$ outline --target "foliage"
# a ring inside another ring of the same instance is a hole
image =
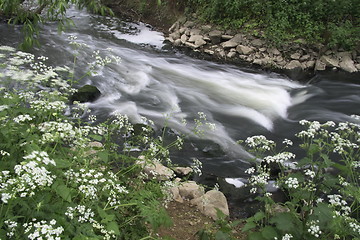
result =
[[[63,31],[65,27],[72,25],[71,19],[66,16],[66,12],[70,5],[75,5],[80,8],[87,7],[90,11],[104,15],[109,14],[113,15],[113,11],[101,4],[102,0],[30,0],[0,0],[0,15],[8,20],[9,23],[14,24],[23,24],[22,30],[24,34],[24,40],[20,47],[24,49],[31,47],[35,44],[39,44],[36,38],[38,35],[40,23],[41,24],[48,21],[57,21],[58,25],[58,30],[59,32]]]
[[[129,151],[135,147],[143,150],[142,155],[148,159],[162,161],[169,158],[169,147],[165,146],[160,138],[153,136],[151,121],[144,118],[142,133],[134,138],[134,127],[125,115],[116,114],[104,122],[99,122],[85,104],[75,102],[68,106],[69,96],[77,90],[72,88],[74,81],[74,71],[69,67],[50,67],[46,65],[46,57],[39,57],[2,45],[0,52],[1,63],[0,68],[1,91],[0,104],[0,120],[2,127],[0,131],[0,239],[33,239],[80,239],[136,239],[147,238],[150,226],[155,230],[162,225],[168,226],[171,222],[163,207],[162,202],[166,197],[168,186],[148,179],[143,173],[141,165],[135,163],[139,159]],[[110,64],[114,64],[120,59],[110,54],[96,51],[88,72],[83,77],[93,76],[98,69]],[[71,43],[77,49],[83,47],[72,36]],[[178,138],[170,145],[181,147],[182,139]]]
[[[353,122],[343,122],[336,124],[331,121],[321,124],[316,121],[311,122],[304,119],[300,123],[308,128],[295,135],[302,140],[300,147],[304,150],[305,156],[294,163],[295,154],[284,150],[293,145],[292,140],[284,139],[285,149],[279,153],[275,153],[276,146],[275,142],[267,139],[263,136],[255,136],[249,138],[243,143],[256,154],[257,163],[255,167],[250,168],[245,172],[251,175],[249,179],[250,192],[257,195],[257,200],[264,204],[264,208],[259,210],[255,215],[247,219],[247,223],[242,231],[249,231],[249,239],[356,239],[360,238],[359,208],[360,204],[359,171],[359,148],[360,134],[359,116],[353,115]],[[275,202],[272,197],[272,193],[268,191],[271,179],[275,181],[274,185],[287,196],[283,202]]]
[[[262,30],[266,38],[271,42],[275,44],[281,44],[284,40],[288,41],[303,38],[312,43],[321,42],[330,46],[341,46],[348,49],[356,47],[360,40],[359,28],[360,24],[360,3],[356,0],[333,1],[323,0],[239,0],[234,1],[224,0],[188,0],[188,2],[203,19],[228,27],[249,29],[248,27]],[[351,35],[351,41],[348,40]]]

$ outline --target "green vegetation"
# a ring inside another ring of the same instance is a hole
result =
[[[59,32],[63,31],[65,27],[72,25],[72,22],[70,18],[66,17],[66,12],[70,5],[73,4],[80,8],[86,8],[94,13],[98,13],[103,15],[108,14],[113,15],[113,12],[108,8],[102,5],[101,0],[24,0],[0,0],[0,17],[6,19],[11,24],[22,24],[23,26],[22,30],[24,34],[24,40],[20,47],[24,49],[31,47],[35,44],[39,44],[36,38],[39,32],[39,25],[45,22],[53,21],[57,21]]]
[[[169,146],[163,145],[163,138],[155,136],[151,126],[152,122],[144,118],[141,132],[135,135],[133,126],[125,115],[116,114],[103,123],[99,123],[84,104],[76,102],[69,104],[69,98],[76,90],[70,85],[74,83],[73,72],[70,67],[50,67],[46,65],[46,57],[39,57],[4,46],[0,46],[1,67],[0,76],[1,83],[0,112],[0,162],[0,239],[152,239],[148,232],[162,225],[168,226],[171,222],[163,206],[164,199],[168,198],[168,192],[171,182],[160,183],[151,179],[142,172],[142,165],[136,163],[138,159],[130,150],[134,148],[142,149],[143,161],[164,161],[169,159]],[[119,59],[108,52],[95,51],[93,62],[89,64],[89,71],[84,76],[89,77],[108,64],[115,64]],[[181,147],[182,139],[177,137],[170,145]],[[77,49],[83,47],[71,37],[71,44]]]
[[[342,1],[330,0],[237,0],[233,1],[227,0],[188,0],[188,4],[192,6],[190,9],[195,9],[198,16],[205,20],[224,26],[224,28],[241,28],[255,33],[260,34],[274,44],[280,45],[285,41],[293,41],[300,38],[304,39],[310,43],[322,43],[330,47],[339,46],[348,49],[357,47],[360,41],[360,2],[357,0],[346,0]]]
[[[354,122],[359,122],[360,116],[353,116],[353,122],[336,123],[331,121],[321,124],[316,121],[311,122],[303,120],[299,123],[308,128],[295,135],[302,140],[300,146],[304,151],[305,156],[298,160],[294,154],[285,150],[292,147],[293,142],[285,138],[283,143],[285,147],[279,154],[275,152],[276,146],[275,142],[267,139],[263,136],[254,136],[247,139],[245,144],[255,155],[258,160],[256,167],[249,168],[246,172],[251,175],[249,179],[250,192],[257,195],[256,199],[263,203],[264,207],[248,220],[242,231],[249,231],[249,239],[261,240],[266,239],[280,239],[285,240],[294,239],[360,239],[360,206],[359,169],[360,165],[359,158],[359,135],[360,125]],[[275,202],[272,197],[272,193],[268,191],[268,185],[276,185],[285,195],[284,202]]]

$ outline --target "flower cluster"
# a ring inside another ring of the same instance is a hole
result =
[[[202,162],[196,158],[191,159],[193,160],[193,164],[191,165],[191,169],[192,168],[194,173],[200,176],[202,175]]]
[[[46,168],[47,165],[51,165],[56,166],[55,162],[49,158],[46,152],[41,152],[35,151],[30,154],[24,157],[25,161],[20,164],[14,166],[14,170],[16,177],[12,178],[9,171],[2,171],[0,176],[1,196],[1,201],[8,204],[8,200],[15,198],[18,194],[21,197],[33,196],[36,189],[41,189],[48,186],[51,186],[53,182],[56,177],[49,172]]]
[[[256,136],[248,137],[245,141],[246,145],[251,148],[260,150],[261,151],[268,151],[272,149],[275,145],[275,142],[271,140],[268,140],[265,136],[261,135]]]
[[[282,240],[289,240],[294,237],[292,236],[294,235],[286,233],[281,239]],[[274,240],[278,240],[277,236],[276,238],[275,236]]]
[[[71,169],[64,173],[69,182],[76,187],[85,199],[91,200],[95,200],[99,199],[99,196],[103,196],[105,192],[108,197],[106,200],[111,207],[117,208],[116,206],[121,204],[120,201],[122,195],[128,193],[125,187],[120,184],[115,174],[110,172],[105,175],[104,173],[97,171],[93,169],[88,170],[83,168],[76,172]]]
[[[60,240],[61,238],[61,234],[63,233],[64,229],[62,226],[56,227],[56,220],[52,220],[48,222],[43,220],[36,223],[36,219],[33,219],[33,221],[29,223],[26,223],[23,225],[25,229],[24,233],[28,235],[28,238],[32,240],[35,239],[49,239]]]
[[[299,187],[299,182],[297,178],[290,177],[285,181],[285,185],[286,184],[288,188],[291,188],[295,189]]]
[[[312,235],[318,238],[322,233],[322,231],[321,231],[319,226],[317,225],[319,222],[319,220],[313,221],[315,220],[308,222],[309,229],[308,227],[308,232]]]
[[[271,156],[266,156],[264,159],[265,162],[269,164],[272,163],[278,163],[283,164],[281,163],[287,162],[291,159],[294,159],[296,155],[290,152],[281,152],[281,153]]]

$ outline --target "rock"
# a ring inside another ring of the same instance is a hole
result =
[[[185,46],[195,49],[197,48],[195,44],[189,42],[185,42]]]
[[[188,41],[188,36],[185,34],[183,34],[180,39],[183,44],[186,44],[184,43]]]
[[[248,55],[253,52],[253,49],[250,47],[242,45],[238,45],[236,48],[236,51],[240,54]]]
[[[339,61],[336,59],[329,56],[325,56],[325,55],[321,57],[320,60],[328,67],[339,67]]]
[[[200,47],[207,44],[207,42],[205,40],[201,39],[197,39],[194,44],[195,44],[196,48]]]
[[[221,38],[222,39],[226,41],[230,40],[234,37],[231,35],[222,35]]]
[[[184,25],[184,27],[189,28],[193,28],[191,27],[195,26],[195,23],[192,21],[186,21]]]
[[[190,36],[195,35],[200,35],[201,31],[200,29],[191,29],[190,32]]]
[[[194,43],[196,41],[201,39],[202,40],[203,40],[203,36],[201,35],[191,35],[189,39],[188,38],[188,42]]]
[[[180,194],[179,189],[177,186],[173,186],[175,187],[171,187],[169,190],[173,200],[178,202],[183,203],[184,201]]]
[[[184,34],[187,29],[188,28],[183,27],[179,29],[179,33],[182,34]]]
[[[221,41],[222,32],[218,30],[214,30],[210,32],[209,33],[209,37],[211,41],[212,44],[219,44]]]
[[[353,72],[357,72],[357,68],[356,68],[353,60],[348,56],[343,56],[341,60],[339,66],[340,64],[340,68],[345,71],[352,73]]]
[[[174,175],[174,172],[170,169],[158,162],[148,162],[142,161],[138,163],[143,166],[143,170],[150,178],[154,178],[158,180],[158,181],[162,181],[171,179]]]
[[[355,66],[358,70],[359,72],[360,70],[360,64],[356,64]]]
[[[176,174],[183,176],[186,176],[193,172],[193,169],[189,167],[176,167],[172,169],[174,170]]]
[[[253,63],[253,64],[262,65],[263,63],[263,59],[258,59],[258,58],[254,60]]]
[[[280,55],[280,51],[278,49],[274,48],[268,48],[267,51],[269,54],[278,55]]]
[[[201,26],[201,29],[203,33],[209,33],[211,31],[212,27],[211,25],[205,25]]]
[[[224,48],[233,48],[237,46],[239,44],[236,42],[232,42],[234,41],[231,40],[221,43],[221,46]]]
[[[169,28],[169,32],[172,32],[179,29],[180,25],[179,21],[177,21]]]
[[[169,33],[169,37],[171,37],[174,41],[178,39],[180,39],[181,36],[179,31],[178,30],[174,32],[170,34]]]
[[[190,36],[190,29],[187,28],[184,33],[185,34],[188,36]]]
[[[315,61],[313,60],[309,60],[311,61],[307,61],[306,64],[305,62],[306,68],[311,68],[309,69],[314,68],[315,64]]]
[[[232,58],[236,56],[236,52],[232,51],[230,51],[227,55],[228,58]]]
[[[174,39],[171,37],[166,37],[165,40],[171,42],[169,43],[174,43]]]
[[[181,46],[182,44],[182,43],[181,39],[176,39],[173,44],[175,45],[173,46]]]
[[[225,58],[226,54],[224,50],[225,49],[217,48],[216,51],[217,56],[221,58]]]
[[[315,71],[322,71],[326,69],[326,64],[324,63],[320,60],[316,60],[315,65]]]
[[[251,45],[256,47],[260,47],[264,45],[264,41],[263,41],[260,39],[255,39],[251,41]]]
[[[284,60],[282,56],[277,56],[275,59],[276,62],[282,62]]]
[[[296,53],[291,54],[290,57],[291,59],[295,60],[299,60],[301,56],[301,54],[296,52]]]
[[[213,55],[215,52],[214,51],[209,49],[205,49],[204,52],[210,55]]]
[[[300,61],[306,61],[310,59],[312,57],[308,54],[301,56]]]
[[[76,93],[73,94],[70,98],[70,102],[72,102],[77,101],[82,103],[87,102],[92,102],[94,101],[101,96],[101,92],[99,91],[97,87],[90,85],[84,85],[78,89]]]
[[[202,196],[198,198],[191,200],[191,204],[196,205],[196,206],[203,214],[212,218],[215,220],[219,219],[218,218],[217,213],[217,209],[221,211],[225,215],[229,216],[229,210],[227,200],[224,194],[219,191],[215,190],[211,190],[206,193]]]
[[[244,35],[242,34],[237,34],[231,39],[234,43],[235,42],[239,44],[243,42],[244,40]]]
[[[204,195],[204,191],[203,187],[199,186],[196,182],[192,181],[190,181],[182,184],[178,187],[179,189],[180,196],[184,199],[192,200],[193,199],[198,198]]]
[[[292,60],[290,63],[286,64],[285,69],[289,69],[290,70],[298,68],[302,68],[302,64],[297,60]]]

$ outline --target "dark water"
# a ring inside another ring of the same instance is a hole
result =
[[[133,122],[139,122],[141,115],[153,120],[160,128],[170,115],[168,126],[180,132],[191,134],[192,120],[197,117],[197,112],[205,112],[209,121],[216,124],[216,131],[206,131],[203,141],[194,136],[187,141],[183,151],[174,151],[172,155],[173,162],[186,165],[192,162],[192,157],[196,157],[203,162],[204,171],[217,176],[235,178],[244,176],[244,171],[249,165],[247,161],[250,155],[235,141],[257,134],[262,134],[280,142],[285,138],[295,140],[294,134],[300,130],[298,122],[303,119],[323,121],[349,121],[351,114],[360,114],[360,94],[359,75],[332,72],[317,75],[306,83],[299,83],[279,74],[258,72],[244,68],[194,59],[171,50],[163,42],[163,36],[144,24],[135,24],[125,23],[115,18],[94,16],[82,11],[72,10],[69,13],[77,26],[58,36],[56,25],[45,25],[40,35],[41,48],[33,50],[36,55],[47,55],[51,65],[72,65],[74,49],[69,45],[69,35],[75,35],[78,42],[89,45],[79,50],[77,69],[78,76],[94,58],[91,57],[94,50],[109,52],[106,48],[112,48],[111,53],[122,58],[121,63],[104,69],[96,76],[83,79],[82,84],[92,84],[98,87],[102,93],[102,97],[89,105],[99,117],[106,117],[117,111],[128,115]],[[0,44],[15,46],[19,43],[20,35],[18,28],[0,24]],[[182,123],[182,119],[186,119],[189,123],[186,127]]]

